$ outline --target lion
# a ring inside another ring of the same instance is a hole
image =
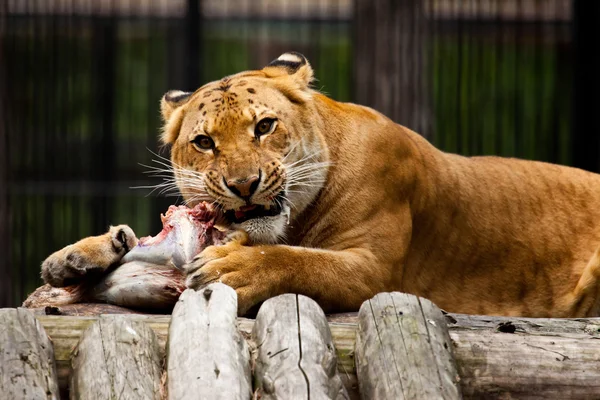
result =
[[[383,291],[400,291],[427,298],[448,312],[472,314],[541,317],[590,317],[600,313],[600,175],[565,166],[492,156],[466,157],[442,152],[418,134],[366,106],[334,101],[313,88],[314,73],[307,59],[297,52],[285,53],[261,70],[242,72],[205,85],[194,92],[169,91],[161,100],[161,112],[165,123],[161,141],[171,147],[171,162],[177,187],[190,206],[206,200],[218,205],[233,228],[246,232],[249,242],[233,240],[222,246],[209,246],[186,267],[186,286],[196,289],[218,280],[236,289],[240,315],[272,296],[293,292],[314,298],[326,312],[356,311],[364,301]],[[50,256],[41,267],[44,280],[56,286],[116,263],[136,242],[134,232],[124,224],[101,236],[85,239]]]

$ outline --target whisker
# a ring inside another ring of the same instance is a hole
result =
[[[289,182],[315,182],[319,181],[324,182],[327,180],[323,177],[315,176],[304,176],[300,177],[295,177],[291,179],[288,178],[286,181]]]
[[[307,172],[295,175],[290,175],[286,176],[287,180],[296,180],[313,179],[311,178],[318,179],[324,179],[324,174],[322,174],[317,171],[309,171],[311,172]]]
[[[324,169],[329,167],[333,164],[329,162],[321,162],[317,163],[314,163],[308,164],[292,167],[288,167],[286,171],[289,174],[300,173],[300,172],[317,170]]]
[[[285,195],[281,195],[280,197],[291,205],[294,209],[298,209],[296,205],[286,196]],[[276,200],[281,208],[283,208],[283,206],[280,201],[280,200],[276,198],[275,200]]]
[[[149,166],[145,166],[151,169],[150,171],[144,171],[152,177],[162,178],[166,182],[171,182],[175,183],[179,181],[183,183],[191,183],[196,186],[204,186],[204,179],[203,174],[196,173],[192,171],[184,169],[182,170],[178,170],[157,168],[153,168]],[[177,173],[179,176],[170,175]]]
[[[309,167],[309,168],[318,167],[320,168],[323,167],[329,166],[333,163],[329,161],[319,161],[317,162],[313,162],[305,164],[299,165],[291,165],[287,167],[290,169],[297,170],[297,169]]]
[[[300,184],[294,184],[289,186],[296,189],[305,188],[310,188],[314,187],[315,188],[320,188],[324,186],[322,185],[318,185]]]
[[[323,176],[318,176],[321,174],[307,174],[305,175],[295,176],[291,177],[287,177],[286,181],[291,182],[297,182],[320,181],[325,182],[327,177]]]
[[[155,156],[165,161],[170,164],[174,165],[180,168],[183,168],[174,162],[172,160],[162,156],[154,152],[148,148],[147,149],[148,151]],[[158,161],[154,160],[152,161],[156,161],[156,162],[166,166],[170,166],[168,164],[162,163]]]
[[[316,156],[320,155],[323,151],[324,150],[320,150],[315,152],[304,155],[303,157],[296,161],[292,163],[282,163],[288,168],[289,168],[301,163],[305,161],[308,161],[315,158]]]
[[[292,153],[299,144],[302,143],[302,138],[295,143],[284,157],[283,156],[282,163],[292,154]]]

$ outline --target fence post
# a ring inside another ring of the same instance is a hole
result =
[[[186,8],[185,13],[181,19],[176,25],[170,25],[168,29],[167,46],[167,56],[169,61],[167,65],[167,87],[163,87],[163,92],[174,89],[188,91],[194,91],[203,84],[201,70],[202,42],[201,38],[202,16],[202,0],[186,0]],[[162,228],[162,222],[158,216],[173,203],[173,198],[155,197],[152,201],[150,210],[151,232],[159,232]],[[158,105],[158,97],[153,104]],[[168,158],[168,152],[163,155]]]
[[[357,103],[373,107],[398,123],[407,127],[428,138],[431,138],[432,118],[426,61],[427,50],[426,46],[427,22],[425,11],[425,2],[418,0],[355,0],[354,13],[354,79],[355,99]]]
[[[5,68],[0,68],[0,176],[0,307],[8,307],[13,305],[13,293],[12,268],[10,256],[11,245],[10,228],[10,223],[8,189],[9,180],[8,173],[9,164],[8,155],[8,114],[6,110],[7,105],[6,101],[8,97],[7,88],[7,83],[8,76]],[[5,26],[0,26],[0,35],[4,34]],[[6,5],[0,5],[0,11],[5,11]],[[3,54],[3,50],[0,46],[0,54]]]
[[[201,0],[187,0],[187,9],[185,19],[185,29],[186,55],[185,90],[194,90],[201,86],[199,81],[200,75],[200,58],[201,52],[200,29],[200,10]]]
[[[10,223],[8,189],[8,175],[7,171],[8,167],[5,122],[1,113],[0,115],[0,308],[5,307],[12,306],[14,301],[12,287],[14,283],[12,280],[12,268],[10,254],[10,246],[12,242],[10,235]],[[0,109],[3,109],[4,103],[0,99]]]
[[[94,124],[90,145],[93,146],[90,175],[93,184],[103,188],[103,195],[95,195],[91,198],[89,211],[92,216],[92,227],[95,234],[105,232],[113,221],[109,221],[111,214],[112,204],[111,191],[115,191],[117,160],[115,156],[116,140],[114,119],[115,115],[114,106],[116,98],[116,70],[118,53],[116,49],[117,42],[116,38],[118,25],[115,14],[104,16],[98,16],[92,17],[92,45],[94,50],[93,55],[94,60],[102,60],[93,63],[92,75],[93,85],[93,91],[98,109],[92,113],[92,120]]]
[[[600,137],[597,124],[597,95],[600,91],[600,54],[597,50],[598,35],[600,31],[597,24],[600,17],[600,1],[573,0],[573,19],[572,23],[573,35],[574,61],[573,77],[574,81],[573,108],[572,154],[573,166],[600,173]]]

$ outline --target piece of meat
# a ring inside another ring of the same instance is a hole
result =
[[[185,289],[185,276],[180,270],[168,265],[159,265],[136,261],[131,261],[120,266],[108,274],[87,293],[87,300],[94,302],[102,302],[135,309],[156,310],[167,310],[172,308],[181,294]]]
[[[136,309],[162,311],[171,309],[185,288],[185,277],[181,267],[189,262],[207,246],[222,244],[228,232],[226,228],[217,226],[220,215],[207,203],[201,203],[193,208],[182,206],[170,206],[165,215],[161,215],[163,230],[154,237],[149,236],[140,239],[137,246],[124,256],[120,265],[110,269],[108,273],[94,281],[87,280],[79,284],[60,288],[44,285],[32,293],[23,304],[24,307],[33,308],[62,305],[85,302],[91,303],[100,302]]]
[[[220,244],[224,238],[226,233],[215,226],[220,215],[208,203],[201,203],[192,209],[184,206],[170,206],[166,214],[161,216],[163,229],[159,234],[153,237],[148,236],[140,239],[138,245],[122,258],[122,264],[134,261],[138,261],[161,265],[171,264],[179,269],[189,262],[207,246]]]
[[[97,282],[87,281],[74,285],[58,288],[45,284],[34,291],[24,302],[23,306],[28,308],[55,307],[79,303],[106,303],[139,310],[167,311],[172,308],[185,288],[185,278],[183,272],[170,265],[159,265],[136,261],[133,261],[119,266],[100,278]]]

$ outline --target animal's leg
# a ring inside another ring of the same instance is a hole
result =
[[[112,265],[118,263],[125,254],[139,242],[132,229],[126,225],[112,226],[108,232],[102,235],[85,238],[50,255],[42,264],[41,274],[44,281],[55,287],[61,287],[80,282],[87,274],[103,272]]]
[[[282,245],[265,245],[245,246],[236,240],[222,246],[209,246],[190,263],[185,266],[186,284],[189,288],[198,289],[210,283],[219,281],[235,289],[238,295],[238,310],[240,315],[244,315],[252,307],[269,298],[285,293],[303,294],[316,300],[326,312],[356,310],[366,300],[383,291],[389,290],[388,281],[373,279],[373,276],[391,276],[391,266],[378,261],[368,249],[331,250],[297,247]]]
[[[573,292],[568,296],[571,303],[571,309],[570,316],[575,317],[590,317],[600,315],[600,247],[596,251],[584,269],[582,274]]]

